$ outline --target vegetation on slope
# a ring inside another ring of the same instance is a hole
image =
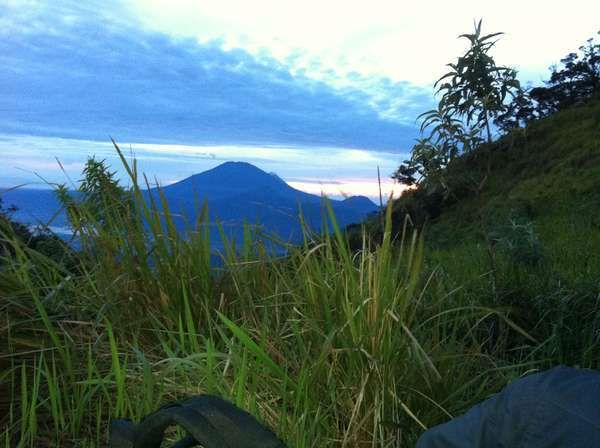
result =
[[[210,269],[210,248],[206,233],[180,233],[172,229],[172,218],[167,211],[162,220],[157,204],[146,204],[137,188],[138,201],[123,209],[115,194],[103,197],[107,212],[98,220],[91,210],[78,209],[82,247],[73,266],[56,263],[5,230],[1,238],[12,250],[3,256],[0,277],[2,314],[3,368],[2,439],[6,446],[101,446],[106,443],[108,419],[122,416],[138,419],[166,401],[192,394],[211,392],[225,396],[271,425],[292,446],[410,446],[423,429],[464,410],[528,368],[536,368],[537,361],[526,357],[531,348],[523,349],[520,363],[503,361],[503,335],[525,332],[510,322],[502,311],[457,300],[438,289],[438,278],[422,278],[422,240],[415,234],[407,234],[401,249],[392,250],[390,208],[384,240],[371,247],[365,237],[362,249],[352,254],[340,230],[315,245],[307,241],[303,247],[291,248],[287,259],[274,259],[250,241],[224,255],[225,269],[218,272]],[[496,341],[489,342],[489,328],[498,328]]]
[[[338,231],[316,243],[308,239],[285,258],[271,256],[261,244],[246,240],[240,248],[226,243],[223,268],[212,269],[210,241],[200,221],[183,233],[176,230],[167,206],[146,202],[138,187],[133,192],[139,200],[122,202],[113,178],[98,183],[91,177],[106,173],[105,169],[88,170],[88,201],[73,204],[70,213],[82,243],[68,263],[48,257],[6,228],[2,232],[4,252],[0,266],[0,289],[2,358],[1,397],[2,442],[7,446],[104,446],[109,419],[119,417],[138,419],[167,401],[197,393],[216,393],[231,400],[274,428],[290,446],[412,446],[421,431],[460,413],[526,371],[561,363],[598,368],[598,309],[592,306],[593,281],[578,292],[548,267],[547,261],[566,254],[581,268],[585,256],[574,254],[568,240],[553,252],[533,222],[535,235],[544,249],[543,262],[522,260],[496,243],[493,269],[487,248],[477,234],[479,225],[474,219],[460,243],[444,240],[442,232],[424,248],[423,238],[407,226],[399,233],[391,227],[412,195],[388,208],[385,231],[377,239],[362,233],[358,250],[352,250],[344,234]],[[425,236],[465,215],[458,207],[469,207],[467,198],[447,205],[436,221],[426,224]],[[537,124],[552,134],[560,121],[591,125],[584,117],[597,108],[590,105]],[[494,210],[494,203],[507,196],[486,191],[478,198]],[[511,151],[527,151],[517,142],[512,149],[494,155],[510,158]],[[594,244],[595,233],[585,231],[587,244]],[[588,256],[589,269],[597,269],[597,258]],[[529,133],[527,139],[533,152],[536,140]],[[490,177],[489,187],[506,184]],[[532,195],[530,187],[516,189]]]
[[[400,166],[394,177],[412,188],[393,204],[394,233],[401,232],[407,221],[423,231],[426,243],[426,272],[437,272],[448,278],[448,286],[465,300],[502,308],[519,324],[528,329],[537,341],[553,341],[540,347],[540,353],[551,363],[564,363],[598,368],[600,364],[600,96],[600,43],[591,39],[577,52],[563,58],[561,68],[555,67],[546,86],[525,90],[518,88],[508,104],[504,96],[514,86],[515,74],[505,67],[500,68],[501,77],[496,80],[497,66],[485,51],[491,47],[489,39],[497,34],[482,36],[480,21],[474,34],[461,36],[469,39],[470,49],[438,83],[441,97],[438,109],[423,114],[423,130],[430,129],[430,134],[416,143],[410,159]],[[495,141],[490,141],[488,123],[491,119],[505,134]],[[373,219],[366,227],[380,239],[380,223]],[[494,110],[487,99],[490,94],[497,99]],[[518,347],[522,340],[507,341],[509,346]],[[351,231],[350,236],[355,241],[361,237]]]
[[[458,294],[487,306],[499,306],[506,310],[514,321],[526,328],[538,340],[552,340],[555,344],[548,344],[546,354],[551,362],[599,368],[600,362],[600,101],[591,101],[586,104],[572,107],[514,131],[493,143],[454,160],[444,173],[451,195],[419,187],[407,192],[393,204],[394,233],[400,233],[407,219],[423,232],[426,243],[426,272],[436,272],[446,277],[450,288],[460,288]],[[378,220],[367,224],[370,233],[380,237]]]
[[[401,223],[406,212],[420,225],[428,221],[428,234],[438,244],[448,244],[459,243],[480,230],[482,224],[487,226],[513,212],[528,218],[540,218],[552,215],[576,214],[583,218],[593,219],[597,212],[600,202],[600,101],[593,101],[587,104],[562,111],[550,117],[532,123],[526,128],[516,130],[493,143],[455,160],[445,172],[452,193],[446,196],[418,189],[406,192],[394,205],[394,220]]]

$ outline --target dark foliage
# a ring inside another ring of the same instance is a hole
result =
[[[560,61],[560,65],[551,67],[551,74],[545,85],[532,88],[528,91],[516,96],[508,106],[508,110],[495,120],[495,124],[505,132],[516,127],[520,127],[533,120],[545,117],[572,106],[583,104],[592,98],[600,95],[600,43],[597,39],[591,38],[579,48],[578,52],[569,53]]]
[[[481,32],[482,20],[475,25],[474,33],[459,36],[468,39],[470,43],[470,48],[465,54],[458,58],[456,63],[447,64],[452,69],[436,82],[437,94],[441,95],[440,108],[445,110],[450,116],[466,120],[466,125],[473,125],[480,130],[485,130],[488,143],[492,141],[490,122],[505,110],[507,98],[516,96],[521,89],[516,70],[506,66],[497,65],[493,58],[489,53],[497,42],[497,37],[504,33],[493,33],[485,35]]]
[[[65,185],[60,185],[57,190],[59,200],[68,213],[69,219],[74,229],[79,230],[89,221],[99,225],[105,225],[117,216],[126,216],[133,206],[133,197],[131,193],[119,185],[115,172],[111,172],[109,167],[104,160],[97,160],[92,157],[87,160],[83,173],[83,177],[75,195],[70,194]]]
[[[449,167],[461,156],[469,154],[480,147],[483,142],[492,143],[491,122],[507,111],[507,98],[523,95],[514,69],[498,65],[489,53],[503,33],[482,34],[482,20],[475,24],[474,33],[458,36],[468,40],[470,44],[469,49],[453,63],[447,64],[451,70],[438,79],[435,85],[436,94],[440,96],[439,106],[418,116],[422,121],[420,130],[422,134],[429,129],[429,135],[421,137],[411,150],[411,158],[404,161],[391,177],[408,187],[418,186],[418,196],[430,194],[431,198],[424,199],[426,203],[434,203],[433,211],[437,209],[440,195],[444,200],[452,197],[454,193],[452,185],[456,181],[451,177]],[[477,191],[482,183],[480,179],[470,184]]]
[[[532,89],[529,94],[525,91],[521,90],[506,107],[503,113],[499,114],[494,121],[494,124],[505,134],[513,129],[526,126],[526,124],[536,118],[537,114],[536,108],[531,98],[532,92],[536,89]]]

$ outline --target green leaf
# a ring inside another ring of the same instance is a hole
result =
[[[234,335],[261,363],[264,366],[275,375],[289,384],[292,385],[294,384],[282,368],[257,344],[252,339],[245,331],[218,311],[217,314],[219,318],[228,328]]]

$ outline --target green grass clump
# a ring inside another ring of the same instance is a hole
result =
[[[314,241],[307,231],[303,245],[287,247],[287,255],[276,254],[247,230],[245,241],[231,242],[223,235],[219,264],[211,244],[206,210],[181,233],[164,198],[143,195],[136,169],[125,162],[133,184],[127,196],[112,184],[111,175],[100,163],[90,163],[86,168],[99,182],[88,183],[81,200],[70,200],[65,190],[59,190],[77,234],[80,251],[61,250],[55,238],[51,249],[30,244],[6,219],[0,221],[0,446],[106,446],[109,419],[126,416],[136,421],[168,401],[199,393],[216,393],[236,403],[273,428],[290,447],[363,446],[373,447],[412,446],[422,431],[468,409],[522,373],[559,364],[600,368],[600,171],[600,103],[595,102],[554,115],[457,161],[451,168],[456,188],[454,195],[424,197],[417,190],[389,206],[382,226],[380,218],[346,234],[338,229]],[[407,211],[419,226],[414,232]]]
[[[564,110],[549,117],[532,123],[453,161],[444,174],[450,190],[445,193],[417,187],[394,202],[392,217],[394,234],[401,234],[407,216],[422,230],[426,244],[424,274],[435,272],[440,280],[438,287],[447,292],[453,291],[458,302],[478,304],[503,310],[541,344],[535,356],[551,365],[561,363],[599,369],[600,362],[600,101],[592,100],[585,104]],[[513,334],[506,342],[506,357],[522,355],[518,348],[527,340]],[[381,225],[376,218],[366,224],[370,234],[379,238]],[[349,233],[354,242],[360,239],[355,229]],[[493,325],[489,334],[496,335]]]
[[[423,429],[444,421],[483,399],[526,370],[542,366],[548,359],[536,355],[545,341],[537,341],[507,317],[508,313],[447,288],[446,271],[427,268],[421,235],[406,230],[399,240],[392,240],[392,208],[388,209],[383,237],[376,243],[364,233],[359,250],[352,250],[339,228],[315,242],[308,238],[298,247],[290,247],[286,257],[270,255],[264,244],[247,239],[236,246],[224,240],[223,266],[214,266],[209,237],[201,218],[183,233],[176,231],[167,204],[150,203],[142,196],[134,166],[130,171],[135,199],[126,207],[118,196],[102,196],[102,218],[81,206],[70,210],[82,247],[65,262],[28,247],[7,228],[2,229],[3,247],[8,247],[0,262],[0,370],[0,440],[7,446],[106,446],[108,420],[122,416],[138,420],[168,401],[198,393],[216,393],[229,399],[272,427],[292,447],[359,446],[412,446]],[[516,339],[523,342],[507,356],[507,345]]]

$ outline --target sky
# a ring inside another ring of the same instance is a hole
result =
[[[226,0],[213,1],[171,0],[82,0],[76,1],[0,0],[0,186],[36,181],[36,174],[55,183],[66,177],[55,159],[60,159],[68,175],[75,179],[86,157],[95,154],[117,162],[108,137],[112,137],[135,154],[148,174],[165,185],[228,160],[248,161],[277,174],[297,188],[334,195],[361,194],[377,197],[377,166],[381,167],[385,195],[395,188],[388,176],[407,155],[418,132],[415,117],[433,106],[432,83],[444,73],[444,66],[466,49],[457,36],[472,29],[474,18],[484,18],[484,30],[506,32],[493,54],[498,63],[517,67],[522,81],[538,84],[547,76],[549,66],[580,45],[599,29],[600,2],[579,0],[567,2],[533,1],[438,1],[404,2],[397,0],[344,1]]]

